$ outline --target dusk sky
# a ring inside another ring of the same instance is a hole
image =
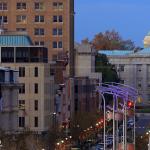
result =
[[[135,42],[136,45],[139,46],[143,47],[143,39],[146,34],[150,31],[150,0],[75,0],[75,13],[76,11],[75,18],[75,38],[77,42],[79,42],[83,39],[87,37],[91,40],[95,34],[106,30],[109,29],[109,30],[114,29],[119,32],[123,39],[130,39]]]

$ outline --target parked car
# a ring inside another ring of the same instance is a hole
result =
[[[104,150],[104,145],[99,143],[96,145],[96,149],[94,150]]]

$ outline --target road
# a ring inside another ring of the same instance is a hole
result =
[[[139,135],[146,133],[147,130],[150,129],[150,116],[148,115],[142,115],[138,117],[138,121],[136,123],[136,134],[141,134]]]

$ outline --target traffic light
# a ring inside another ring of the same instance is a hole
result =
[[[134,107],[134,103],[131,101],[127,101],[127,107],[129,108],[133,108]]]

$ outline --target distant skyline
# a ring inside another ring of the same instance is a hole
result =
[[[87,38],[91,39],[95,36],[94,35],[100,32],[103,32],[107,30],[111,30],[114,29],[119,32],[123,39],[130,39],[135,42],[136,46],[140,46],[143,47],[143,41],[144,37],[150,30],[150,0],[75,0],[75,40],[78,42],[87,37]]]

